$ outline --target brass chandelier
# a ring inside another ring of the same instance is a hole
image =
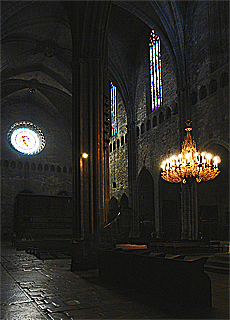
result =
[[[220,171],[218,168],[218,164],[220,163],[220,158],[217,156],[213,157],[213,155],[209,153],[204,152],[200,154],[198,153],[196,148],[196,144],[191,135],[192,128],[191,127],[191,121],[187,119],[185,130],[187,133],[182,144],[182,149],[181,153],[177,156],[173,156],[167,160],[163,161],[162,166],[161,177],[168,182],[177,183],[181,182],[185,183],[193,178],[198,182],[212,180],[219,175]]]

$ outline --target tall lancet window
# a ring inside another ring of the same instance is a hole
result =
[[[151,102],[152,110],[154,110],[162,106],[162,87],[161,66],[161,60],[160,43],[160,39],[157,35],[154,30],[152,30],[149,41],[150,63],[150,70],[151,92]]]
[[[111,104],[111,136],[115,136],[117,133],[117,116],[116,118],[117,110],[117,106],[116,85],[115,87],[111,81],[110,86]]]

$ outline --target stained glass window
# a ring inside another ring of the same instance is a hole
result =
[[[152,110],[154,110],[162,106],[162,88],[161,67],[161,60],[160,43],[160,39],[157,35],[154,30],[152,30],[149,41],[150,63],[150,70],[151,92],[151,102]]]
[[[31,155],[37,154],[43,150],[45,146],[45,139],[43,134],[40,128],[32,123],[27,121],[20,121],[22,122],[17,122],[12,125],[7,135],[9,143],[10,143],[11,147],[22,154]]]
[[[117,133],[117,121],[116,114],[117,110],[116,93],[116,85],[115,87],[111,81],[110,85],[111,103],[111,136],[115,136]]]

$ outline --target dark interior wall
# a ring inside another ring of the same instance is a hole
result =
[[[229,152],[226,147],[214,143],[210,146],[208,146],[204,149],[213,154],[217,154],[221,157],[221,162],[219,166],[220,172],[219,176],[212,181],[205,182],[201,182],[197,187],[198,195],[198,212],[199,226],[200,236],[207,239],[214,239],[218,238],[224,240],[228,240],[229,236]]]
[[[35,194],[52,195],[56,195],[64,190],[71,194],[72,190],[72,177],[71,134],[63,119],[60,114],[51,103],[38,92],[31,93],[28,88],[2,99],[1,109],[2,113],[1,120],[2,129],[1,150],[1,204],[2,216],[1,220],[2,228],[2,237],[9,236],[12,232],[13,228],[14,200],[17,194],[25,190],[31,191]],[[30,156],[21,154],[12,148],[7,139],[7,134],[10,128],[15,122],[19,122],[24,120],[29,121],[40,127],[44,135],[46,142],[45,148],[40,153]]]
[[[229,133],[229,93],[228,80],[224,84],[222,80],[224,76],[228,79],[228,68],[229,62],[228,58],[229,54],[228,40],[229,16],[228,3],[223,1],[214,2],[204,1],[197,4],[193,7],[193,11],[188,13],[189,18],[187,46],[188,54],[188,74],[190,86],[190,98],[191,116],[193,123],[193,133],[199,148],[210,139],[216,139],[228,143]],[[196,96],[196,100],[192,99],[192,95]],[[195,16],[191,19],[192,14]],[[200,31],[202,28],[202,34]]]
[[[214,155],[219,155],[221,162],[219,166],[221,172],[219,176],[212,181],[202,182],[197,185],[199,229],[200,235],[206,238],[217,238],[228,239],[228,222],[226,217],[229,213],[229,115],[229,57],[228,39],[229,21],[229,16],[228,3],[223,1],[213,2],[200,2],[189,12],[194,14],[193,20],[188,13],[189,20],[188,33],[188,50],[189,70],[191,117],[193,124],[193,135],[199,151],[207,151]]]
[[[14,200],[18,193],[26,190],[35,194],[50,195],[57,195],[65,190],[68,195],[72,193],[72,163],[71,120],[72,110],[71,95],[72,73],[70,62],[72,54],[71,34],[68,22],[61,2],[14,2],[2,1],[1,6],[1,124],[1,216],[2,237],[11,236],[13,228]],[[11,125],[22,120],[29,121],[40,127],[47,143],[41,153],[30,156],[23,155],[12,149],[7,140],[7,133]]]
[[[228,30],[229,26],[228,13],[228,3],[220,1],[216,2],[200,1],[187,4],[183,3],[178,7],[181,15],[181,21],[174,20],[174,27],[178,29],[178,33],[181,43],[177,42],[176,38],[169,38],[174,50],[170,51],[166,38],[162,36],[162,67],[163,89],[163,106],[159,109],[151,112],[149,103],[148,60],[147,31],[143,28],[142,41],[139,42],[140,46],[135,46],[135,64],[130,60],[129,68],[133,68],[133,76],[129,83],[132,96],[129,101],[129,106],[133,107],[133,119],[135,119],[136,135],[136,178],[145,165],[153,177],[158,177],[161,163],[164,159],[174,154],[178,154],[181,149],[181,141],[185,135],[184,126],[185,117],[191,117],[193,129],[192,133],[197,144],[198,151],[205,151],[207,145],[211,147],[211,151],[214,155],[219,154],[223,161],[228,163],[228,157],[221,155],[229,150],[229,114],[228,55]],[[198,186],[198,200],[204,205],[211,201],[218,209],[219,222],[225,220],[223,211],[228,211],[225,200],[221,197],[217,206],[217,193],[226,194],[228,182],[223,182],[223,176],[228,177],[228,171],[225,166],[221,164],[222,175],[212,182],[202,182],[202,187]],[[180,218],[180,189],[169,184],[160,197],[161,224],[160,231],[166,228],[166,221],[171,219],[167,201],[171,202],[176,199],[174,210],[174,214],[177,225],[175,232],[177,238],[180,237],[181,225]],[[178,58],[178,70],[175,67],[173,54],[178,49],[177,44],[185,54],[186,70],[183,69],[183,61]],[[185,83],[179,83],[178,78],[179,71],[183,74]],[[180,104],[179,97],[180,92],[185,96],[184,100]],[[185,23],[183,30],[184,38],[182,34],[180,22]],[[130,117],[130,109],[126,108],[128,120]],[[225,152],[221,152],[220,146],[224,146]],[[216,197],[209,198],[214,191]],[[125,47],[127,51],[129,43],[127,42]],[[148,130],[148,122],[150,122],[150,129]],[[187,111],[183,114],[182,109]],[[173,35],[172,29],[169,33]],[[213,192],[208,192],[213,188]],[[218,236],[222,235],[219,231]]]
[[[108,62],[110,78],[118,88],[118,134],[116,138],[111,139],[112,150],[110,154],[110,197],[114,196],[120,201],[123,192],[130,196],[130,185],[128,185],[128,154],[129,130],[132,124],[139,133],[132,142],[135,163],[132,168],[132,180],[136,174],[136,179],[144,166],[148,169],[155,183],[159,176],[161,161],[173,154],[180,152],[181,144],[184,134],[184,121],[182,109],[192,116],[193,135],[199,150],[206,150],[207,145],[214,154],[224,154],[220,168],[222,173],[217,186],[213,190],[208,182],[198,195],[200,206],[205,208],[211,199],[213,207],[218,203],[218,221],[224,221],[221,215],[228,211],[227,198],[216,201],[215,191],[218,187],[220,196],[225,194],[229,183],[223,176],[228,176],[228,169],[222,163],[228,162],[229,124],[228,41],[229,15],[228,1],[175,1],[173,11],[170,2],[150,1],[141,2],[114,1],[110,18],[108,35],[109,47],[109,57]],[[71,193],[71,165],[71,89],[72,79],[71,58],[72,54],[71,33],[61,2],[9,2],[5,1],[2,6],[2,120],[2,202],[2,235],[10,233],[12,229],[14,196],[25,189],[40,194],[56,194],[63,189]],[[23,156],[12,150],[6,139],[7,131],[13,123],[24,119],[33,122],[43,130],[47,142],[45,149],[39,154],[29,157]],[[149,82],[148,39],[150,30],[155,27],[159,31],[162,43],[163,106],[155,111],[150,111]],[[188,99],[181,103],[179,93],[188,90]],[[171,199],[165,198],[164,210],[168,212],[166,200],[172,201],[174,191],[168,193]],[[187,66],[186,74],[181,56],[185,51]],[[34,94],[28,91],[33,83],[36,88]],[[185,76],[187,83],[182,83],[178,74]],[[155,185],[153,197],[160,191]],[[116,188],[112,188],[112,183],[115,178]],[[121,138],[127,139],[121,147]],[[50,170],[45,171],[45,164]],[[112,149],[115,142],[116,150]],[[53,164],[54,171],[50,171]],[[162,202],[159,207],[164,207]]]

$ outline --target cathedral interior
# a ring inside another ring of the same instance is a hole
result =
[[[69,268],[73,272],[97,268],[100,249],[112,249],[127,245],[138,250],[145,249],[152,254],[161,252],[165,254],[200,253],[204,247],[208,250],[217,250],[226,255],[229,241],[229,1],[42,1],[1,1],[1,243],[10,243],[19,250],[31,250],[39,258],[53,251],[69,254],[71,262]],[[172,170],[176,179],[170,178],[169,167],[185,145],[186,134],[190,136],[202,162],[193,176],[181,176],[182,169],[175,169],[178,157]],[[29,319],[75,319],[66,313],[61,317],[35,316]],[[209,158],[204,156],[203,151],[217,159],[218,170],[209,164]],[[113,269],[113,265],[102,263],[101,272],[109,273],[106,267]],[[19,316],[5,319],[27,319]],[[162,167],[163,160],[171,159]],[[201,175],[203,167],[209,168]]]

